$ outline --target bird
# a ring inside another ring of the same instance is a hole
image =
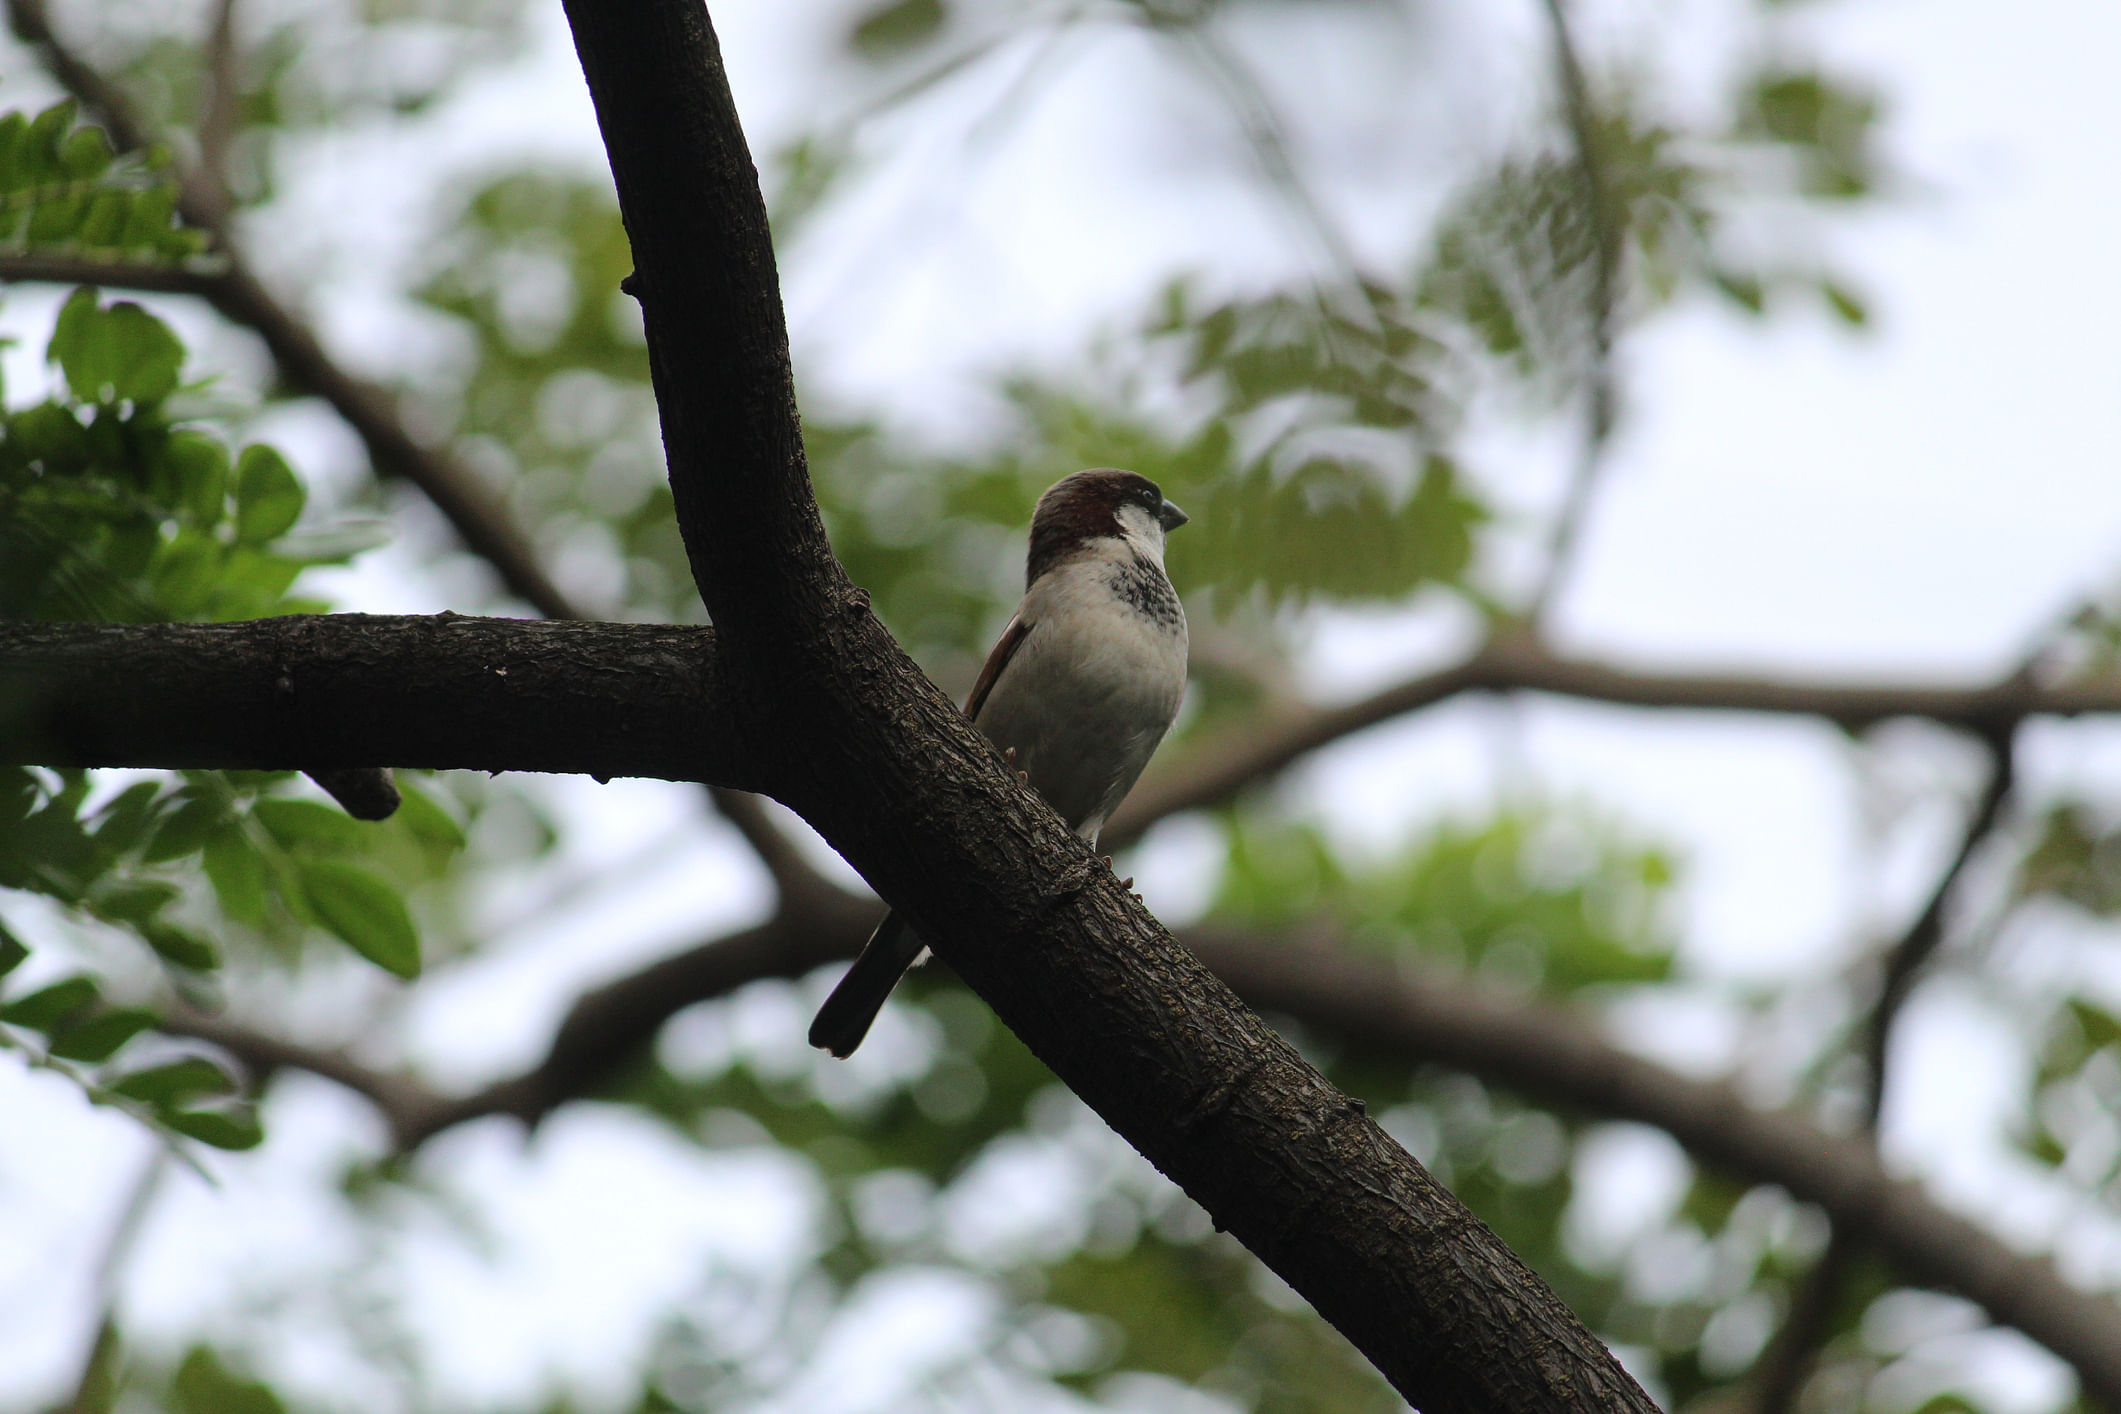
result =
[[[1039,497],[1029,530],[1025,595],[991,651],[966,701],[964,712],[1078,835],[1094,847],[1100,831],[1165,737],[1178,711],[1187,678],[1188,632],[1183,608],[1164,567],[1165,536],[1189,520],[1150,478],[1115,468],[1092,468],[1064,477]],[[842,1059],[858,1048],[897,982],[926,952],[921,940],[896,912],[887,915],[819,1011],[808,1033],[809,1043]]]

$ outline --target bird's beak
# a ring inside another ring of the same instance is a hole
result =
[[[1177,504],[1166,500],[1162,504],[1157,517],[1161,525],[1167,532],[1188,523],[1189,517]]]

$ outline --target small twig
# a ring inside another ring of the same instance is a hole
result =
[[[205,46],[202,101],[197,138],[199,149],[198,175],[204,197],[215,213],[211,226],[224,227],[233,206],[227,162],[240,115],[239,57],[235,38],[237,0],[218,0]]]
[[[312,769],[304,773],[328,794],[353,818],[365,821],[380,821],[390,817],[403,801],[389,768],[348,768],[344,769]]]
[[[150,293],[188,295],[211,299],[226,267],[213,257],[181,264],[159,265],[24,253],[0,254],[0,283],[43,283],[65,285],[85,285]]]
[[[96,1326],[71,1396],[53,1409],[52,1414],[91,1414],[109,1408],[118,1343],[115,1309],[121,1272],[133,1252],[168,1163],[170,1152],[162,1138],[150,1137],[152,1148],[118,1211],[93,1275],[91,1288],[97,1312]]]
[[[1290,150],[1286,124],[1257,78],[1220,37],[1202,24],[1187,24],[1181,31],[1198,66],[1224,93],[1264,175],[1315,242],[1340,277],[1359,289],[1364,287],[1355,252],[1303,178]]]
[[[40,62],[61,86],[99,119],[117,151],[144,151],[151,145],[147,133],[128,97],[104,75],[59,40],[51,27],[45,0],[6,0],[6,15],[11,30],[24,45],[37,52]]]
[[[785,906],[800,906],[801,899],[826,891],[837,894],[844,892],[811,864],[784,828],[773,817],[764,798],[750,793],[722,787],[709,787],[712,802],[721,815],[744,837],[771,876]]]
[[[336,1050],[325,1050],[278,1038],[243,1025],[178,1006],[166,1007],[157,1029],[167,1034],[204,1041],[230,1054],[252,1072],[255,1087],[260,1090],[275,1070],[297,1069],[325,1078],[366,1098],[384,1118],[394,1137],[432,1132],[433,1115],[450,1107],[450,1102],[409,1077],[379,1072]]]
[[[2015,722],[1994,724],[1980,736],[1990,759],[1990,777],[1962,832],[1958,848],[1938,878],[1923,909],[1885,955],[1877,995],[1865,1022],[1864,1137],[1875,1146],[1890,1077],[1888,1067],[1892,1032],[1921,971],[1943,941],[1946,912],[1972,858],[1996,828],[2014,782],[2013,737]],[[1756,1363],[1750,1398],[1752,1414],[1784,1414],[1793,1407],[1828,1335],[1828,1316],[1869,1235],[1836,1221],[1828,1247],[1795,1292],[1783,1324]]]
[[[1612,366],[1616,293],[1623,238],[1598,151],[1596,116],[1562,0],[1546,0],[1559,81],[1575,150],[1585,212],[1593,238],[1593,257],[1587,307],[1590,337],[1584,435],[1576,464],[1552,530],[1542,578],[1525,610],[1524,622],[1535,625],[1545,617],[1571,570],[1617,417],[1617,388]]]
[[[1878,994],[1866,1026],[1867,1069],[1865,1127],[1873,1134],[1878,1128],[1888,1081],[1888,1061],[1891,1033],[1920,972],[1943,940],[1945,911],[1971,858],[1997,825],[2015,778],[2010,728],[1998,728],[1996,735],[1983,739],[1991,759],[1990,778],[1964,831],[1959,848],[1931,894],[1925,908],[1886,957]]]

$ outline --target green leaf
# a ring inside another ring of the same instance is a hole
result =
[[[94,887],[85,901],[91,911],[106,921],[137,925],[147,924],[165,907],[180,895],[177,885],[155,880],[106,880]]]
[[[194,797],[178,806],[160,825],[141,856],[146,863],[161,863],[197,852],[228,822],[227,808],[220,800]]]
[[[1834,281],[1829,280],[1822,283],[1820,291],[1835,314],[1846,324],[1854,328],[1862,328],[1868,325],[1870,316],[1868,306],[1861,296],[1846,286]]]
[[[280,536],[294,525],[302,510],[306,496],[299,481],[278,452],[263,444],[254,444],[243,449],[236,462],[237,538],[245,544],[262,545]]]
[[[185,350],[169,328],[137,304],[128,301],[101,308],[94,290],[83,286],[72,295],[61,310],[47,354],[59,366],[76,398],[90,402],[132,401],[135,405],[157,403],[176,388]]]
[[[2121,1018],[2095,1004],[2074,997],[2066,1000],[2065,1005],[2081,1031],[2087,1051],[2095,1051],[2121,1043]]]
[[[179,432],[171,437],[165,452],[165,461],[175,476],[182,505],[191,518],[203,527],[213,527],[221,522],[226,512],[225,504],[231,468],[228,450],[220,439],[191,432]]]
[[[60,174],[59,156],[64,135],[73,127],[78,109],[77,101],[68,98],[39,113],[31,122],[20,152],[26,173],[32,180],[41,181],[52,180]]]
[[[54,1035],[50,1048],[54,1056],[89,1063],[101,1063],[141,1032],[157,1024],[160,1019],[155,1012],[139,1008],[117,1008],[96,1014],[83,1021],[68,1025]]]
[[[158,955],[174,965],[195,971],[211,971],[220,965],[220,952],[211,941],[192,930],[156,921],[140,928],[141,934]]]
[[[224,1150],[246,1150],[257,1146],[264,1138],[254,1110],[248,1105],[232,1104],[211,1109],[163,1111],[161,1118],[169,1127],[186,1136]]]
[[[254,925],[261,923],[265,916],[267,876],[265,861],[239,828],[232,824],[208,841],[203,851],[202,864],[223,909],[231,918]]]
[[[74,976],[55,983],[0,1006],[0,1022],[48,1032],[96,1002],[99,994],[97,983],[87,976]]]
[[[402,801],[394,818],[424,844],[453,853],[464,848],[467,842],[462,826],[428,794],[406,781],[400,780],[398,784]]]
[[[848,44],[855,52],[869,59],[885,58],[927,41],[939,31],[948,15],[941,0],[889,0],[866,10],[849,31]]]
[[[338,808],[314,801],[295,799],[261,799],[252,807],[254,815],[279,845],[288,850],[306,849],[335,852],[357,848],[363,843],[363,826]]]
[[[0,924],[0,978],[9,974],[29,956],[29,949],[18,940],[4,924]]]
[[[154,821],[154,805],[163,788],[161,781],[142,781],[130,786],[97,812],[96,839],[111,856],[122,854],[140,843]]]
[[[230,1371],[210,1348],[196,1345],[185,1357],[174,1378],[171,1391],[176,1414],[285,1414],[285,1405],[278,1395],[266,1385],[239,1376]]]
[[[159,1107],[173,1106],[201,1096],[232,1093],[238,1088],[235,1079],[213,1061],[201,1056],[191,1056],[121,1075],[105,1087],[121,1096]]]
[[[396,891],[376,875],[361,867],[332,860],[307,860],[301,866],[302,891],[324,926],[369,960],[402,978],[416,978],[420,969],[419,939],[410,914]]]
[[[1748,312],[1757,315],[1765,311],[1766,291],[1763,282],[1756,276],[1743,272],[1719,269],[1713,273],[1714,283],[1723,294]]]
[[[115,155],[107,135],[97,127],[81,127],[68,135],[61,150],[61,164],[68,176],[76,180],[91,180],[102,176],[110,167]]]

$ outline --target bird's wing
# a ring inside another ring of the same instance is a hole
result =
[[[967,717],[976,721],[989,693],[1012,658],[1030,632],[1031,625],[1020,612],[1012,618],[990,653],[967,699],[964,710]]]

